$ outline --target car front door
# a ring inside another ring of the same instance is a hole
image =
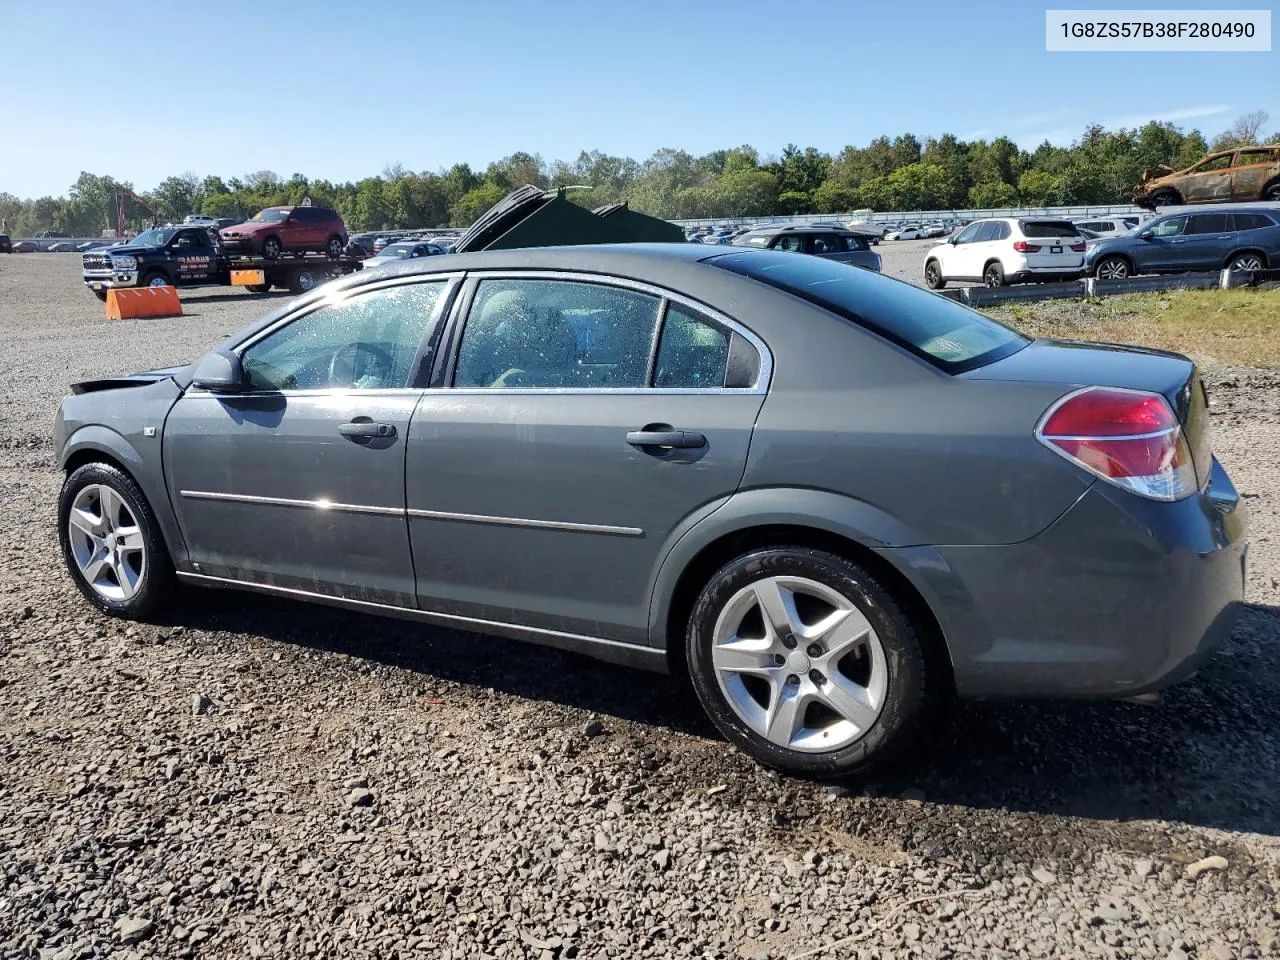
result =
[[[1181,249],[1184,231],[1189,217],[1185,215],[1177,215],[1156,220],[1139,234],[1139,242],[1133,245],[1131,252],[1137,272],[1148,273],[1183,269],[1183,255]]]
[[[428,389],[410,427],[406,479],[410,530],[420,608],[463,618],[640,644],[646,643],[652,584],[661,558],[691,521],[712,511],[736,491],[744,472],[750,436],[767,387],[770,364],[763,344],[731,321],[653,287],[594,276],[524,274],[470,280],[454,325],[457,350],[437,389]]]
[[[1232,178],[1231,169],[1233,154],[1224,155],[1207,159],[1196,167],[1194,171],[1183,179],[1183,199],[1189,203],[1197,203],[1230,200],[1232,191]]]
[[[174,406],[164,426],[163,456],[167,481],[196,575],[400,606],[413,606],[415,589],[405,516],[404,461],[410,419],[426,379],[427,349],[451,280],[396,282],[356,290],[336,302],[320,301],[236,347],[246,375],[242,391],[216,394],[191,387]]]
[[[216,270],[215,252],[207,231],[202,228],[182,229],[171,242],[170,249],[176,261],[176,271],[180,284],[197,284],[207,282]]]
[[[951,243],[938,247],[937,251],[942,263],[943,277],[953,279],[968,278],[967,256],[969,249],[983,225],[982,222],[975,222],[965,227],[956,235]]]

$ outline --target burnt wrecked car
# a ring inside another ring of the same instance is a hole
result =
[[[1280,143],[1264,146],[1248,146],[1212,154],[1189,168],[1176,172],[1166,165],[1145,168],[1132,195],[1133,204],[1149,209],[1172,205],[1236,201],[1280,201]]]

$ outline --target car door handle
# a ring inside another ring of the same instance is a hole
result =
[[[392,424],[360,420],[339,425],[338,430],[339,434],[346,437],[359,439],[388,438],[396,436],[396,427]]]
[[[662,447],[680,449],[693,449],[700,448],[706,445],[706,439],[704,435],[695,432],[675,430],[647,430],[634,431],[626,433],[626,442],[631,445],[639,447]]]

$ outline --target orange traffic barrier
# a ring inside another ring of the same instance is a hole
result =
[[[106,318],[113,320],[158,317],[179,316],[184,313],[175,287],[166,285],[157,287],[152,286],[137,288],[111,288],[107,290],[106,309]]]

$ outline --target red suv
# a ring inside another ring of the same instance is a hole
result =
[[[342,254],[347,242],[347,230],[341,217],[332,209],[310,206],[269,207],[256,214],[250,221],[219,230],[223,246],[231,253],[260,254],[267,259],[275,259],[283,252],[323,251],[335,259]]]

